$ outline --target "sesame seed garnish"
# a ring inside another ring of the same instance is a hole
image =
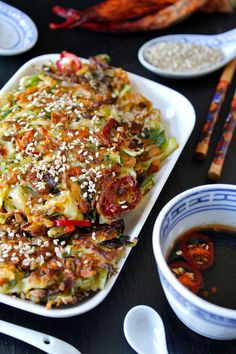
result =
[[[182,251],[181,250],[177,250],[179,251],[176,251],[176,255],[182,255]]]
[[[121,205],[126,203],[125,199],[124,201],[120,201],[117,203],[121,204]]]

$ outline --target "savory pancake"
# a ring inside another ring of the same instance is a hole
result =
[[[139,93],[132,90],[127,73],[121,69],[109,66],[109,58],[105,55],[99,55],[86,62],[81,62],[79,58],[69,52],[62,52],[59,60],[55,63],[49,63],[41,68],[35,68],[35,74],[21,78],[18,88],[2,93],[0,99],[0,293],[16,295],[45,305],[48,307],[74,303],[93,292],[103,288],[108,278],[116,272],[119,261],[124,254],[129,239],[122,234],[124,230],[122,216],[135,207],[145,193],[153,187],[153,174],[159,170],[162,162],[177,146],[176,140],[167,136],[159,110],[153,107],[152,103]]]

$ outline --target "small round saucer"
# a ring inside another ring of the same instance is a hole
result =
[[[161,76],[173,79],[188,79],[200,77],[211,73],[221,68],[236,57],[236,28],[232,29],[232,30],[222,33],[214,35],[190,34],[180,34],[161,36],[150,40],[142,45],[138,52],[138,58],[141,64],[150,71]],[[220,61],[204,69],[192,71],[185,72],[169,70],[160,68],[155,66],[148,61],[145,57],[145,51],[151,46],[162,42],[172,42],[187,43],[191,43],[204,46],[207,46],[221,50],[223,54],[223,59]]]
[[[34,23],[26,14],[19,10],[1,1],[0,2],[0,34],[1,32],[0,41],[0,55],[14,55],[19,54],[28,50],[33,47],[37,40],[38,36],[38,32],[36,27]]]

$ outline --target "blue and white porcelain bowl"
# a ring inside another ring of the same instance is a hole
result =
[[[153,232],[153,248],[155,257],[162,286],[168,301],[175,313],[184,324],[197,333],[210,338],[220,340],[227,340],[236,339],[236,310],[227,309],[213,304],[199,297],[191,292],[178,281],[172,273],[168,266],[165,258],[174,242],[182,233],[194,227],[211,225],[215,224],[236,228],[236,185],[216,184],[200,186],[190,189],[178,195],[168,202],[157,217]],[[226,270],[222,269],[222,277]]]

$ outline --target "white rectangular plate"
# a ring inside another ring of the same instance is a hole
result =
[[[156,174],[154,187],[143,199],[135,209],[125,216],[125,222],[126,228],[124,232],[132,238],[138,237],[139,234],[154,204],[182,151],[191,133],[195,123],[195,112],[190,102],[181,94],[169,88],[154,82],[131,73],[129,73],[130,80],[134,89],[139,91],[151,101],[153,105],[161,110],[162,120],[166,123],[168,135],[176,137],[179,147],[164,163],[160,171]],[[96,306],[107,296],[116,280],[126,260],[131,249],[128,249],[125,258],[120,261],[119,268],[119,272],[108,281],[104,290],[101,290],[94,295],[73,306],[57,309],[48,310],[44,306],[32,303],[26,300],[23,300],[6,295],[0,294],[0,302],[36,314],[45,316],[58,318],[74,316],[84,313],[92,309]],[[49,54],[37,57],[29,61],[21,67],[2,89],[1,93],[11,89],[17,86],[21,77],[32,74],[35,70],[35,66],[39,67],[46,63],[50,60],[55,61],[59,58],[59,54]]]

